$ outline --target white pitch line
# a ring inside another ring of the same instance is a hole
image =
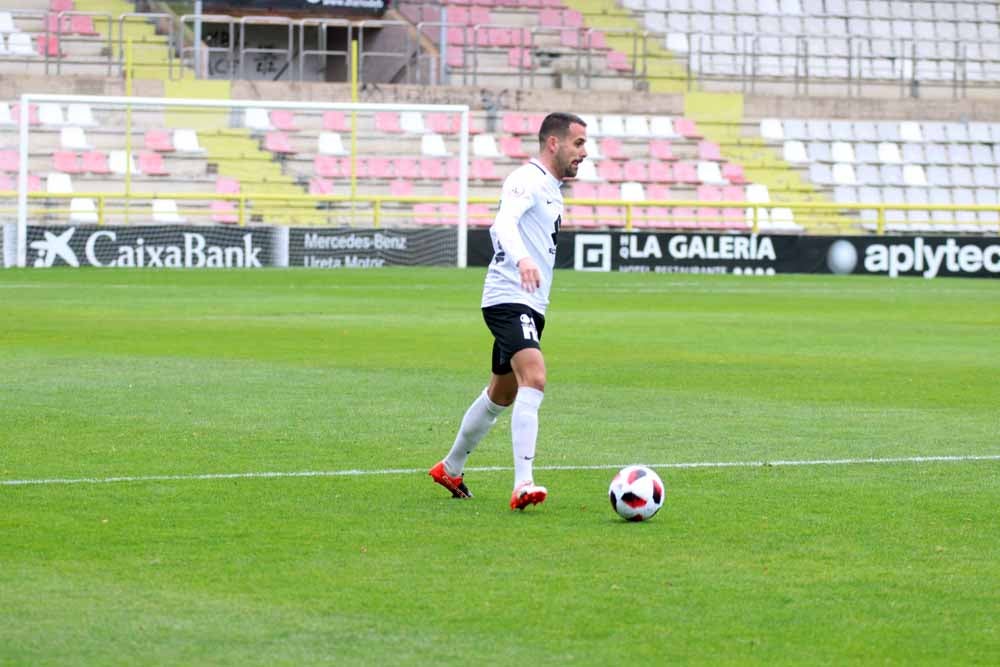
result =
[[[145,482],[291,478],[336,477],[374,475],[402,475],[427,473],[425,468],[399,468],[371,470],[350,469],[326,471],[219,473],[180,475],[123,476],[99,478],[59,478],[0,480],[0,486],[103,484]],[[649,464],[651,468],[666,469],[731,468],[793,467],[810,466],[836,466],[866,464],[914,464],[950,462],[1000,461],[1000,455],[943,455],[878,458],[841,458],[837,459],[711,462],[684,462]],[[536,466],[537,470],[562,471],[599,470],[618,470],[627,464],[606,464],[602,465],[568,465]],[[472,472],[510,472],[512,467],[493,466],[466,468]]]

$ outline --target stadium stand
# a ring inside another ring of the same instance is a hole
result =
[[[698,86],[731,79],[744,91],[748,81],[885,81],[922,84],[991,82],[1000,74],[996,3],[761,0],[752,2],[671,0],[550,0],[530,2],[400,3],[399,12],[423,38],[419,53],[448,59],[443,69],[447,82],[481,86],[498,82],[515,88],[578,87],[596,90],[670,90],[678,82]],[[634,224],[661,228],[748,229],[755,219],[748,209],[720,207],[722,201],[766,204],[756,219],[763,230],[795,232],[819,228],[819,217],[794,213],[787,205],[801,202],[932,204],[996,203],[1000,172],[1000,129],[990,122],[943,122],[917,117],[873,121],[858,117],[776,117],[724,123],[699,113],[632,113],[595,101],[594,109],[582,109],[589,125],[589,154],[571,191],[577,199],[636,202]],[[457,172],[456,115],[384,112],[358,119],[358,159],[352,162],[345,140],[352,128],[347,114],[331,111],[315,117],[260,106],[209,129],[196,128],[160,113],[139,116],[127,142],[120,120],[108,111],[86,105],[42,105],[29,109],[35,139],[29,167],[38,184],[44,174],[52,192],[120,190],[127,171],[137,192],[204,192],[205,214],[220,222],[233,223],[234,201],[213,198],[217,194],[253,193],[328,194],[351,192],[352,171],[359,194],[433,197]],[[135,6],[126,2],[31,2],[0,4],[0,72],[21,74],[121,74],[122,35],[129,35],[145,54],[135,72],[169,81],[178,77],[169,48],[176,28],[132,16]],[[531,153],[540,110],[483,109],[473,115],[469,194],[493,199],[497,181]],[[993,212],[889,211],[893,230],[914,231],[934,223],[956,232],[994,231],[998,220]],[[0,173],[17,172],[15,129],[21,108],[12,99],[0,105]],[[567,217],[567,226],[624,225],[624,207],[580,204]],[[838,225],[871,230],[878,214],[871,210],[833,213]],[[446,218],[452,209],[436,205],[415,221]],[[217,190],[223,178],[239,183],[234,192]],[[441,72],[437,60],[426,71]],[[671,207],[669,200],[694,203]]]

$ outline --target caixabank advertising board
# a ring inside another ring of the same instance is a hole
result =
[[[39,268],[58,266],[87,267],[180,268],[258,268],[274,264],[276,246],[280,243],[281,230],[273,228],[239,228],[215,226],[140,225],[130,226],[102,226],[90,225],[56,226],[28,225],[26,230],[27,242],[26,265]]]

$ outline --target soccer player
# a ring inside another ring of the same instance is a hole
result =
[[[565,180],[576,176],[579,164],[585,159],[586,123],[577,115],[553,112],[544,118],[539,131],[539,154],[511,173],[504,182],[498,212],[490,232],[495,254],[486,274],[481,305],[484,319],[493,336],[492,373],[488,385],[467,410],[449,454],[428,472],[434,481],[448,489],[454,497],[466,498],[472,495],[464,482],[463,472],[468,457],[505,409],[513,403],[511,427],[514,459],[514,486],[509,507],[520,510],[546,500],[547,488],[534,484],[533,467],[538,429],[538,413],[546,383],[546,369],[540,345],[556,255],[556,243],[564,204],[560,188]]]

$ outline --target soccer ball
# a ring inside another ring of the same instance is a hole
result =
[[[665,494],[663,483],[657,473],[650,468],[642,465],[632,465],[624,468],[614,477],[609,488],[609,497],[612,507],[620,516],[629,521],[642,521],[651,519],[662,506]]]

